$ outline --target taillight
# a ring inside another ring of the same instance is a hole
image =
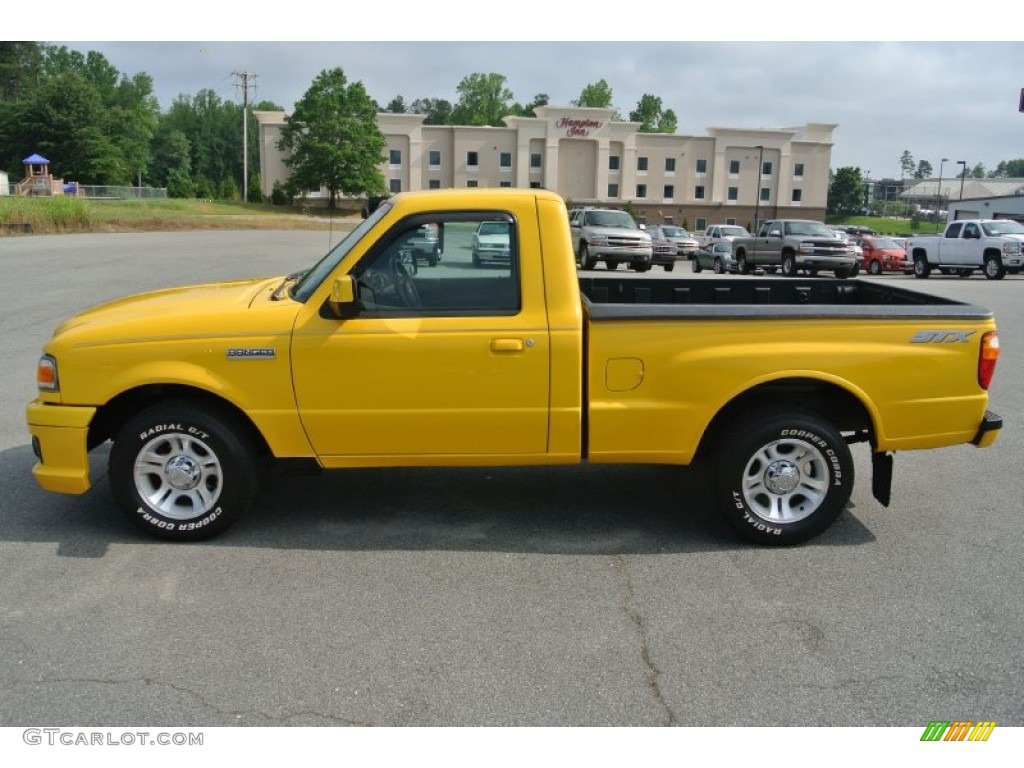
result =
[[[979,352],[978,373],[978,383],[983,390],[987,390],[993,377],[1000,350],[998,336],[995,331],[984,333],[982,338]]]

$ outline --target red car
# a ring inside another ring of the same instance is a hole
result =
[[[891,238],[880,236],[864,236],[860,242],[863,253],[863,269],[873,275],[877,275],[886,272],[902,272],[909,274],[913,272],[913,263],[908,260],[904,248]]]

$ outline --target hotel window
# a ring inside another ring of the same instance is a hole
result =
[[[694,189],[694,200],[701,200],[705,199],[705,187],[702,185],[697,185]]]
[[[401,192],[401,179],[389,179],[389,190],[392,194],[396,194]]]
[[[762,165],[762,176],[771,176],[773,171],[773,163],[770,161],[765,161]]]
[[[740,170],[740,160],[731,160],[729,166],[729,174],[738,174]]]
[[[706,159],[696,159],[696,173],[701,174],[705,174],[707,171],[707,163]]]
[[[798,178],[802,178],[804,174],[804,163],[797,163],[794,167],[794,176]]]
[[[728,187],[727,199],[734,202],[738,200],[738,187]]]
[[[760,193],[760,202],[766,202],[770,200],[770,188],[761,188]]]
[[[499,155],[499,169],[503,171],[510,171],[512,166],[512,154],[509,152],[501,152]]]
[[[675,157],[665,158],[665,172],[668,174],[674,174],[676,167],[676,161]]]
[[[500,181],[499,186],[503,188],[507,187],[511,187],[512,185],[511,181]]]
[[[792,202],[802,202],[802,189],[792,189]]]
[[[478,187],[478,180],[474,179],[469,179],[471,180],[467,180],[467,187],[472,188]]]
[[[468,169],[476,169],[479,167],[478,152],[474,151],[468,151],[467,154],[466,164]]]
[[[542,187],[541,186],[540,182],[536,181],[531,181],[529,185],[530,189],[539,189]]]
[[[428,165],[431,170],[436,170],[440,168],[441,164],[441,152],[438,150],[430,150],[428,157]]]
[[[531,153],[530,160],[530,168],[535,170],[542,169],[542,155],[539,153]]]
[[[428,182],[428,189],[441,189],[441,184],[440,180],[436,179],[430,179]]]
[[[707,226],[707,220],[704,218],[695,218],[695,231],[702,231],[706,230]]]
[[[392,167],[401,167],[401,150],[395,149],[390,149],[389,152],[389,165]]]
[[[674,185],[664,185],[663,196],[665,200],[672,200],[674,197]]]
[[[608,198],[619,198],[619,185],[616,183],[608,183]]]
[[[620,156],[614,155],[609,155],[609,171],[620,171]]]
[[[642,156],[638,157],[637,164],[637,168],[638,172],[645,173],[648,169],[648,157]]]
[[[638,184],[636,188],[636,197],[639,199],[646,198],[647,194],[647,184]]]

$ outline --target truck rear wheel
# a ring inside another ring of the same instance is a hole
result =
[[[746,257],[744,252],[739,252],[736,257],[737,268],[738,274],[746,275],[750,273],[750,267],[747,262]]]
[[[753,413],[733,427],[725,436],[717,455],[716,496],[721,513],[741,536],[759,543],[778,545],[797,544],[818,535],[830,526],[847,506],[854,480],[854,466],[846,441],[831,424],[811,412],[797,411],[777,413],[771,410],[760,410]]]
[[[930,277],[931,267],[924,255],[918,254],[914,256],[913,266],[914,264],[914,274],[916,278],[925,279]]]
[[[112,491],[121,509],[132,522],[146,532],[164,539],[191,541],[212,537],[230,526],[250,507],[255,498],[259,475],[254,451],[231,420],[211,410],[183,401],[173,401],[148,408],[127,422],[117,436],[109,458],[109,475]]]

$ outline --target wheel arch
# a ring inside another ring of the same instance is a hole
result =
[[[758,384],[736,395],[720,408],[705,430],[697,449],[696,458],[711,456],[718,447],[724,434],[747,413],[771,407],[780,410],[798,410],[813,413],[832,424],[840,432],[866,433],[873,445],[875,441],[875,421],[871,411],[861,396],[835,382],[800,376],[794,376]]]
[[[182,401],[211,410],[231,421],[242,430],[246,439],[263,457],[272,455],[269,445],[263,435],[245,411],[223,397],[198,387],[178,384],[150,384],[136,387],[119,394],[99,408],[89,427],[88,444],[90,449],[109,439],[113,439],[125,424],[140,412],[153,405],[173,400]]]

